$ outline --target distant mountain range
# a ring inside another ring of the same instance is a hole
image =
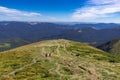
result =
[[[66,27],[68,26],[54,24],[52,23],[44,23],[28,22],[0,22],[0,39],[2,40],[14,38],[18,38],[33,42],[36,41],[47,39],[48,39],[48,37],[52,36],[56,36],[60,34],[64,33],[71,29],[71,28]]]
[[[120,78],[120,57],[119,57],[109,54],[108,53],[83,43],[76,42],[62,39],[57,39],[59,40],[48,40],[30,44],[14,49],[0,53],[0,80],[119,80]]]
[[[120,26],[120,24],[114,23],[68,23],[68,25],[71,25],[77,28],[90,27],[97,29],[101,29],[110,28],[115,28],[116,26]]]
[[[114,39],[119,38],[120,38],[120,34],[119,36],[120,32],[120,27],[109,29],[110,28],[104,29],[98,29],[100,30],[89,27],[84,27],[86,28],[81,28],[74,30],[76,29],[67,32],[67,33],[62,34],[57,37],[60,38],[61,38],[73,40],[81,42],[85,42],[90,44],[96,46],[100,45]]]
[[[0,22],[0,40],[8,40],[17,38],[18,39],[24,40],[30,42],[34,42],[43,40],[54,39],[67,39],[81,42],[85,42],[91,45],[97,46],[107,42],[114,39],[119,38],[120,38],[120,24],[108,23],[90,23],[75,23],[73,24],[67,23],[61,24],[63,23],[55,23],[39,22],[17,22],[13,21],[9,22],[5,21],[7,22],[2,21],[4,22]]]
[[[120,26],[120,24],[116,23],[87,23],[73,22],[59,22],[55,24],[65,25],[69,25],[73,26],[77,28],[86,27],[93,27],[99,29],[112,28],[117,27],[115,26]]]

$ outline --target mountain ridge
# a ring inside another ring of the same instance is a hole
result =
[[[111,52],[109,53],[116,55],[120,55],[120,39],[116,39],[112,40],[99,46],[98,47],[98,48],[103,50],[107,52]]]
[[[85,79],[94,80],[100,79],[109,80],[107,79],[112,80],[114,79],[119,80],[120,69],[119,68],[119,58],[113,56],[108,53],[105,52],[96,48],[90,46],[86,44],[72,41],[62,39],[59,39],[55,40],[50,40],[42,41],[34,43],[17,48],[3,52],[0,53],[0,79],[3,80],[24,80],[22,79],[35,80],[39,79],[48,80],[61,80],[59,79],[65,80],[63,79],[70,80],[87,80]]]

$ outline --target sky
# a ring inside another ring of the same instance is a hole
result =
[[[0,0],[0,21],[32,21],[49,22],[95,22],[116,23],[120,23],[120,0]]]

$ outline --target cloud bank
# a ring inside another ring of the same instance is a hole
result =
[[[76,9],[74,13],[72,14],[72,18],[75,20],[83,20],[81,21],[86,20],[93,20],[101,18],[105,18],[108,17],[106,18],[113,17],[119,13],[120,13],[120,1],[118,0],[88,0],[85,6],[81,8]]]

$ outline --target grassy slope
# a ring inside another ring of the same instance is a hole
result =
[[[98,47],[99,48],[103,50],[111,53],[116,55],[120,55],[120,39],[116,39],[111,41],[110,41]]]
[[[0,52],[3,51],[15,48],[29,43],[30,42],[20,39],[9,39],[11,40],[6,40],[2,41],[1,39],[0,44]]]
[[[0,53],[0,80],[119,80],[120,78],[120,59],[116,57],[114,57],[109,54],[98,49],[92,47],[85,44],[71,41],[65,40],[59,39],[61,40],[53,40],[43,41],[36,43],[35,43],[21,47],[11,50]]]

